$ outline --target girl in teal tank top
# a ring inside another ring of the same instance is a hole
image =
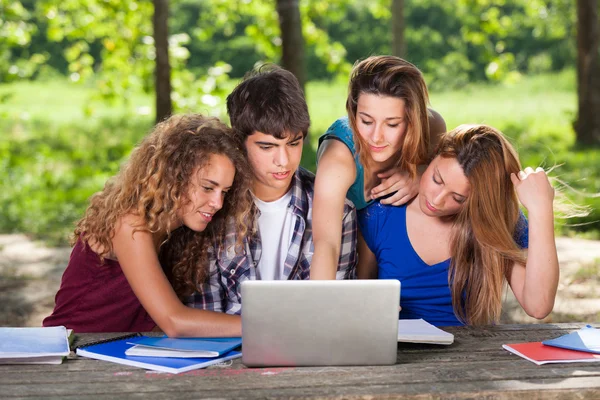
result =
[[[446,129],[440,116],[427,108],[428,102],[427,88],[421,72],[412,64],[399,58],[390,56],[374,56],[359,62],[352,70],[346,107],[349,116],[337,120],[319,141],[318,161],[313,212],[313,229],[315,248],[311,270],[311,279],[334,279],[341,246],[341,233],[337,226],[342,216],[342,208],[345,197],[352,201],[359,210],[364,208],[374,199],[389,195],[382,203],[397,205],[404,204],[417,194],[419,179],[416,166],[428,163],[430,135],[433,129],[437,135]]]
[[[346,194],[346,198],[353,202],[357,210],[360,210],[366,207],[374,201],[372,199],[366,200],[364,194],[364,170],[359,160],[354,142],[352,131],[349,125],[348,118],[345,116],[340,118],[332,124],[325,134],[319,138],[319,147],[323,141],[331,139],[338,140],[346,145],[354,158],[356,170],[356,178],[353,184],[351,185]]]

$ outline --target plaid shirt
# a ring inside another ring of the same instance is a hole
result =
[[[241,314],[241,283],[246,280],[260,279],[257,268],[262,252],[261,239],[258,232],[243,241],[244,251],[235,253],[236,236],[234,227],[230,226],[225,239],[225,244],[219,252],[209,254],[209,281],[198,286],[198,291],[187,300],[187,305],[191,307],[234,314]],[[314,250],[312,227],[312,215],[314,184],[314,174],[299,167],[293,178],[291,199],[287,209],[297,217],[291,242],[285,261],[283,274],[285,279],[292,280],[309,279],[311,262]],[[341,248],[336,279],[354,279],[357,260],[356,248],[357,234],[357,223],[356,210],[350,201],[346,201],[344,208]]]

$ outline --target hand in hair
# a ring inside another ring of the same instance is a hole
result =
[[[529,212],[542,211],[547,212],[548,210],[552,211],[554,196],[554,190],[544,170],[540,166],[534,171],[531,167],[527,167],[523,171],[519,171],[518,176],[511,172],[511,180],[514,184],[517,195],[520,201]]]
[[[375,199],[383,197],[389,194],[394,193],[392,196],[381,200],[381,204],[389,204],[395,206],[399,206],[404,204],[417,195],[419,187],[420,176],[416,176],[415,179],[410,178],[410,173],[393,168],[376,175],[382,182],[371,190],[371,198]]]
[[[529,167],[516,174],[512,173],[511,178],[520,201],[528,209],[529,225],[528,229],[529,243],[526,264],[514,263],[508,280],[515,296],[527,314],[538,319],[545,318],[552,310],[554,304],[559,278],[559,268],[554,233],[553,205],[554,191],[545,172],[542,168],[533,169]]]

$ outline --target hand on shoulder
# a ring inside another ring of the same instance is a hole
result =
[[[381,204],[388,204],[398,206],[405,204],[418,194],[420,178],[417,174],[413,179],[407,171],[403,171],[395,168],[377,174],[377,178],[381,179],[381,183],[371,190],[371,195],[372,199],[375,199],[383,197],[391,193],[395,193],[391,196],[381,200]]]

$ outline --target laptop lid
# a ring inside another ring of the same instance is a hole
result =
[[[242,360],[245,365],[252,366],[370,365],[380,365],[395,364],[397,356],[398,308],[400,296],[400,282],[396,280],[266,281],[245,281],[241,284],[242,304]]]

